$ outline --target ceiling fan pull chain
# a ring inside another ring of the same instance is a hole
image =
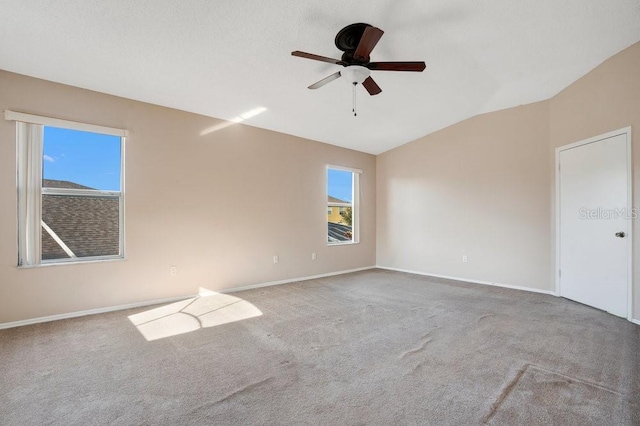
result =
[[[353,84],[353,106],[352,110],[354,114],[354,116],[357,116],[356,103],[356,88],[357,84],[355,81]]]

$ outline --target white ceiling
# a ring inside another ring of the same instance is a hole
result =
[[[640,3],[636,0],[547,0],[525,1],[501,0],[360,0],[356,1],[244,0],[0,0],[0,69],[229,120],[258,107],[267,109],[244,123],[375,154],[380,153],[475,115],[549,98],[611,56],[640,39]],[[343,78],[314,91],[305,88],[342,67],[290,56],[293,49],[338,58],[334,37],[342,27],[355,22],[367,22],[386,32],[372,54],[372,61],[423,60],[428,64],[424,73],[378,72],[371,73],[384,92],[371,98],[361,87],[358,93],[358,118],[351,114],[351,89]]]

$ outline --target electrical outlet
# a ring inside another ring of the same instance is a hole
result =
[[[311,260],[316,260],[317,256],[316,257],[316,253],[312,253],[311,256]]]
[[[464,263],[468,262],[468,258],[467,255],[462,255],[462,262]]]
[[[177,276],[178,270],[177,266],[171,266],[170,269],[170,276]]]
[[[279,262],[279,257],[276,255],[274,255],[273,258],[273,263],[276,264]]]

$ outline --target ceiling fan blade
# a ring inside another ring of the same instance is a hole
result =
[[[374,48],[384,33],[381,29],[374,27],[367,27],[364,32],[356,49],[354,53],[354,58],[361,60],[368,60],[371,52]]]
[[[370,70],[383,71],[405,71],[422,72],[426,68],[426,64],[422,60],[417,62],[370,62],[367,66]]]
[[[343,63],[341,60],[335,59],[330,58],[318,55],[308,53],[299,51],[294,51],[291,53],[293,57],[294,56],[325,62],[331,63],[333,64],[342,65]]]
[[[366,90],[367,90],[370,95],[376,95],[382,92],[381,88],[377,85],[377,84],[371,77],[367,77],[363,82],[362,84]]]
[[[323,86],[336,79],[341,77],[341,72],[339,71],[335,73],[313,84],[308,87],[310,89],[317,89]]]

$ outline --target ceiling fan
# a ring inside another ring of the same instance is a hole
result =
[[[317,89],[342,76],[346,76],[353,85],[362,84],[370,95],[378,95],[382,90],[370,75],[370,71],[406,71],[421,72],[427,67],[424,61],[404,62],[370,62],[370,54],[384,33],[382,30],[365,23],[356,23],[347,26],[338,32],[335,39],[335,44],[338,49],[344,52],[340,60],[294,50],[291,55],[344,66],[345,69],[337,72],[309,86],[308,89]]]

